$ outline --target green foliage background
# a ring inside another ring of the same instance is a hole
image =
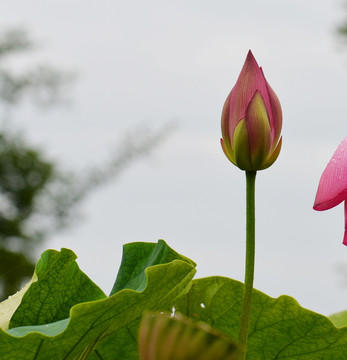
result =
[[[125,245],[122,261],[112,294],[107,297],[77,266],[73,252],[66,249],[59,251],[49,250],[42,254],[35,271],[37,278],[22,297],[21,303],[11,318],[9,329],[0,330],[0,353],[1,359],[84,359],[138,359],[138,334],[140,321],[143,314],[149,311],[161,312],[172,311],[185,315],[195,322],[208,324],[235,343],[238,337],[239,321],[242,299],[243,283],[223,277],[212,277],[193,280],[195,272],[195,263],[171,249],[162,239],[157,243],[134,243]],[[335,315],[340,319],[338,328],[328,318],[303,308],[290,296],[281,296],[276,300],[254,289],[249,340],[247,355],[247,360],[273,360],[277,359],[298,360],[343,360],[347,351],[347,336],[346,317]],[[4,305],[11,307],[11,298]]]

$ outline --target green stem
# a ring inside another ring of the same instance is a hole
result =
[[[246,252],[245,275],[245,279],[242,308],[240,324],[239,340],[240,352],[240,360],[244,360],[246,357],[247,342],[249,329],[251,305],[254,274],[255,252],[255,185],[256,171],[246,171]]]

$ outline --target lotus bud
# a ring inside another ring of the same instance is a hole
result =
[[[225,336],[213,329],[207,323],[195,323],[190,319],[180,314],[173,316],[168,313],[156,314],[158,313],[146,313],[140,323],[139,334],[139,351],[141,360],[237,360],[238,346]]]
[[[249,51],[243,67],[236,83],[227,98],[223,108],[221,121],[222,127],[222,136],[221,143],[224,153],[231,162],[242,170],[250,171],[254,171],[266,169],[274,163],[280,153],[282,141],[281,133],[282,123],[282,112],[280,103],[275,93],[266,80],[262,70],[258,65],[251,51]]]

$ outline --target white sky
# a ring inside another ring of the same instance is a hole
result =
[[[80,267],[108,293],[111,289],[120,261],[123,243],[135,241],[155,241],[162,237],[172,248],[198,262],[198,277],[221,275],[243,280],[245,223],[244,174],[228,162],[220,148],[220,114],[225,99],[237,79],[247,53],[251,49],[269,82],[281,101],[284,115],[283,149],[276,163],[269,169],[258,173],[257,181],[257,253],[255,286],[271,296],[292,295],[303,306],[325,314],[347,309],[347,282],[338,264],[347,266],[347,248],[342,245],[344,223],[342,206],[320,213],[312,211],[312,207],[320,175],[339,143],[347,134],[347,52],[343,52],[334,31],[344,15],[342,3],[338,1],[306,0],[221,1],[191,0],[105,1],[11,1],[3,2],[0,17],[0,28],[22,25],[39,41],[40,49],[31,61],[39,59],[67,69],[75,69],[80,75],[72,95],[73,107],[41,113],[28,107],[15,112],[16,125],[25,129],[30,139],[69,168],[81,169],[105,159],[125,132],[144,122],[155,129],[172,118],[178,122],[178,129],[151,157],[132,166],[114,183],[93,194],[83,203],[84,222],[51,240],[40,249],[69,247],[78,254]]]

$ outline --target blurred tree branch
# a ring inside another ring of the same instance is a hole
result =
[[[71,224],[77,207],[90,193],[106,183],[114,179],[131,163],[147,155],[157,147],[172,131],[172,125],[168,124],[157,131],[141,128],[129,134],[111,158],[104,164],[99,164],[79,174],[61,168],[53,161],[48,158],[42,150],[38,150],[7,123],[6,127],[0,128],[0,298],[6,297],[18,289],[25,279],[33,273],[34,263],[31,257],[36,244]],[[19,53],[26,53],[33,50],[34,44],[27,32],[21,29],[13,29],[3,33],[0,37],[0,103],[5,109],[17,107],[23,99],[27,98],[40,108],[59,104],[75,77],[73,73],[59,70],[53,67],[42,64],[37,65],[22,73],[15,72],[4,65],[6,60]]]
[[[337,25],[336,30],[337,34],[341,40],[343,44],[344,48],[345,47],[347,40],[347,3],[345,0],[342,4],[343,8],[344,16],[340,23]]]
[[[46,64],[39,64],[22,73],[14,72],[5,62],[6,58],[10,57],[19,53],[28,53],[35,49],[34,43],[30,38],[27,32],[22,29],[12,29],[3,33],[0,37],[0,100],[3,104],[9,106],[18,105],[26,96],[38,106],[43,107],[59,104],[63,99],[63,95],[76,78],[76,74],[70,71],[63,71]]]
[[[1,102],[7,105],[14,105],[19,103],[25,96],[28,97],[39,106],[51,106],[61,102],[62,88],[66,88],[73,79],[73,73],[64,73],[49,66],[45,65],[38,65],[38,66],[23,74],[17,75],[13,73],[8,69],[4,69],[0,67],[0,98]]]
[[[33,48],[34,44],[25,30],[20,28],[13,28],[15,29],[10,29],[4,32],[0,36],[0,57],[2,58],[6,55],[12,55],[16,53],[30,50]]]

